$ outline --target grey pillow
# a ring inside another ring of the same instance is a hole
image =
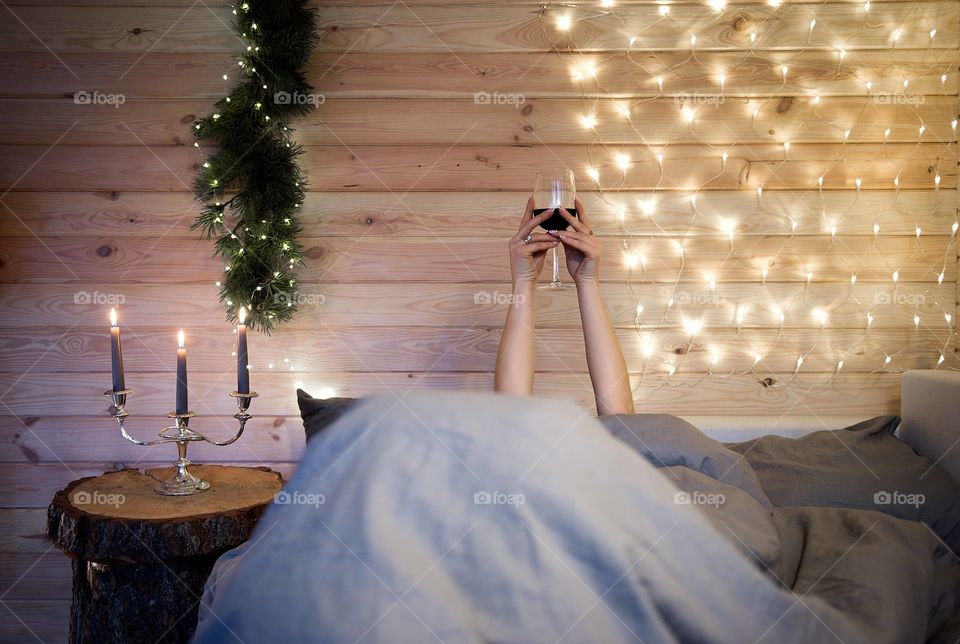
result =
[[[301,389],[297,389],[298,403],[302,417],[307,440],[318,433],[324,428],[337,420],[358,399],[344,397],[319,399],[313,397]]]
[[[808,506],[842,507],[881,511],[903,519],[926,522],[956,553],[960,547],[960,487],[947,475],[892,434],[899,423],[897,416],[877,417],[837,431],[820,431],[795,439],[770,435],[742,443],[727,445],[730,449],[743,455],[756,473],[770,501],[777,507]]]
[[[698,428],[678,417],[665,414],[623,414],[600,416],[599,420],[611,434],[626,443],[656,467],[683,466],[702,473],[719,481],[738,487],[756,500],[768,510],[773,507],[756,475],[742,456],[728,449],[722,444],[703,434]]]

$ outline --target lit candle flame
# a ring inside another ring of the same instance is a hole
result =
[[[183,349],[185,345],[185,334],[182,328],[178,333],[177,339],[178,343],[178,348]]]
[[[117,313],[115,308],[111,308],[109,316],[111,326],[117,326]]]
[[[238,316],[239,324],[243,325],[245,323],[247,312],[245,307],[241,307],[238,311]]]

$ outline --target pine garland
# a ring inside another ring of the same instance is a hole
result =
[[[248,308],[248,325],[270,334],[276,323],[291,320],[297,308],[295,267],[302,263],[302,249],[296,238],[300,231],[297,214],[303,202],[306,183],[298,163],[303,148],[293,141],[285,120],[309,113],[317,102],[303,72],[315,41],[314,10],[306,8],[306,0],[239,0],[234,8],[236,31],[248,45],[239,60],[240,81],[227,96],[216,103],[214,112],[193,123],[198,146],[200,141],[216,142],[217,150],[202,164],[195,183],[195,195],[204,205],[191,229],[199,229],[206,239],[216,238],[215,253],[225,261],[225,271],[218,295],[226,308],[228,320],[235,322],[240,306]]]

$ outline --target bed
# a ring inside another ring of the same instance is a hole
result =
[[[510,398],[488,394],[419,392],[365,399],[310,441],[301,465],[248,543],[220,558],[207,584],[195,641],[452,642],[956,642],[960,635],[957,607],[960,594],[960,461],[960,373],[912,371],[903,377],[903,418],[880,416],[838,431],[817,431],[798,438],[759,436],[730,445],[716,441],[680,418],[642,414],[595,419],[571,403]]]

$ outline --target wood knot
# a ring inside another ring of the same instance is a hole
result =
[[[109,193],[109,198],[113,201],[118,201],[120,197],[120,193],[116,191],[113,191]]]
[[[777,382],[771,377],[767,377],[760,380],[760,384],[764,387],[767,388],[773,387]]]
[[[373,225],[374,223],[374,219],[371,217],[367,217],[364,221],[366,225]]]
[[[733,27],[735,31],[742,32],[748,29],[750,22],[746,18],[741,16],[734,22]]]
[[[793,97],[782,97],[778,104],[777,108],[777,112],[781,114],[787,112],[792,106],[793,101]]]
[[[523,130],[528,133],[532,133],[534,131],[534,127],[528,124],[526,124],[522,126]]]
[[[134,35],[139,35],[142,33],[142,29],[138,27],[133,29],[128,32]]]
[[[188,114],[181,118],[180,121],[181,124],[190,124],[197,120],[196,115],[192,114]]]
[[[105,258],[109,257],[113,253],[113,249],[109,244],[105,244],[98,247],[95,252],[98,257]]]
[[[523,116],[527,116],[532,113],[533,109],[533,105],[530,103],[526,103],[521,110],[521,115]]]

